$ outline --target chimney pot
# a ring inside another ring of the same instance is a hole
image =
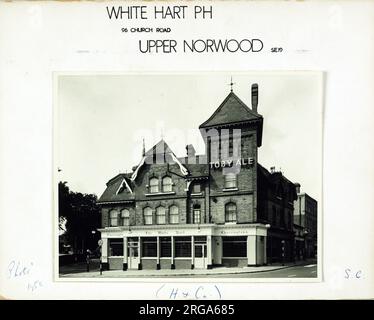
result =
[[[187,154],[188,157],[194,157],[196,153],[195,149],[192,144],[190,144],[186,146]]]
[[[251,91],[251,96],[252,110],[256,113],[257,113],[258,101],[258,84],[256,83],[254,84],[252,84]]]

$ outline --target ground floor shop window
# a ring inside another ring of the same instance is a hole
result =
[[[175,257],[191,257],[191,237],[175,237]]]
[[[169,237],[161,237],[160,240],[160,247],[161,251],[160,253],[160,257],[171,257],[171,238]]]
[[[147,238],[143,238],[142,241],[142,256],[145,257],[157,257],[157,238],[155,237],[151,237]]]
[[[123,256],[123,239],[121,238],[115,239],[109,239],[109,256]]]
[[[222,237],[223,253],[223,257],[247,257],[247,237]]]

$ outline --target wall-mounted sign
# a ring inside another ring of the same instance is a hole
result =
[[[229,160],[225,160],[217,161],[210,162],[210,168],[215,168],[215,169],[227,167],[240,166],[246,166],[253,165],[254,163],[254,158],[250,157],[249,158],[245,158],[234,160],[233,159]]]

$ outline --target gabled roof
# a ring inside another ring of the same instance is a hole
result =
[[[171,149],[163,139],[161,139],[161,140],[144,154],[147,156],[155,154],[168,154],[172,153]]]
[[[179,166],[181,172],[184,176],[188,175],[188,171],[187,169],[179,160],[171,150],[167,144],[162,138],[157,144],[147,151],[134,171],[131,177],[131,181],[135,181],[139,171],[144,164],[147,157],[152,157],[154,154],[159,155],[166,155],[166,154],[170,155],[172,160]]]
[[[231,91],[225,99],[209,119],[199,126],[200,128],[210,127],[225,124],[238,123],[242,122],[253,121],[262,119],[262,116],[256,112],[252,110],[243,102],[240,99],[235,93]]]
[[[132,192],[131,187],[130,181],[127,174],[120,174],[108,181],[107,186],[104,192],[99,199],[97,203],[109,202],[134,201],[134,196]],[[125,183],[126,187],[126,192],[124,187],[122,188]]]

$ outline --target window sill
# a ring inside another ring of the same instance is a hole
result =
[[[200,196],[204,194],[201,192],[197,193],[191,193],[191,196]]]
[[[240,190],[236,187],[234,188],[224,188],[222,191],[224,192],[236,191]]]
[[[176,193],[172,191],[173,192],[164,192],[150,193],[146,193],[145,196],[153,196],[168,195],[173,195]]]

